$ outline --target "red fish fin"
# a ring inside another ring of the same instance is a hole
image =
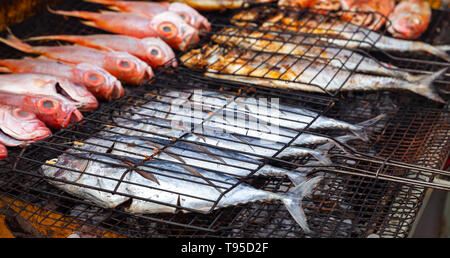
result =
[[[0,67],[0,73],[10,73],[11,71],[9,68],[5,67]],[[1,62],[0,64],[1,66]]]
[[[2,42],[7,45],[11,47],[15,48],[21,51],[28,53],[35,53],[35,50],[34,52],[33,47],[23,42],[18,38],[12,34],[11,30],[8,27],[7,29],[9,33],[8,37],[6,39],[2,38],[0,38],[0,42]]]
[[[70,11],[54,10],[47,6],[48,11],[53,14],[67,16],[75,17],[84,19],[93,20],[97,19],[99,14],[94,12],[82,11]]]
[[[82,23],[88,26],[95,27],[95,28],[99,28],[96,24],[95,22],[89,21],[79,21]]]

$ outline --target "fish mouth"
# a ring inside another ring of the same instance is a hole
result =
[[[90,98],[86,101],[82,102],[79,108],[80,111],[91,111],[97,109],[99,104],[96,98]]]
[[[109,100],[110,99],[114,99],[112,100],[118,99],[124,96],[124,89],[120,81],[116,81],[113,86],[112,88],[112,92],[111,92]]]
[[[83,116],[81,112],[77,109],[73,109],[66,118],[60,126],[63,128],[65,128],[69,126],[70,124],[78,122],[82,120],[83,118]]]
[[[190,33],[183,36],[183,40],[184,39],[179,45],[179,49],[182,51],[185,51],[189,46],[198,43],[200,39],[198,35],[197,31],[195,31]]]

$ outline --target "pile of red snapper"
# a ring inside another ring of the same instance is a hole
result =
[[[177,66],[173,49],[183,51],[199,41],[200,34],[211,29],[209,21],[190,6],[181,3],[97,0],[85,0],[85,1],[104,5],[113,10],[108,12],[62,11],[49,9],[53,14],[81,18],[84,24],[101,29],[110,33],[90,35],[53,35],[31,38],[24,40],[15,37],[10,30],[8,38],[0,38],[1,42],[23,52],[40,56],[36,58],[10,59],[0,60],[0,89],[0,159],[6,158],[8,154],[7,147],[24,146],[52,135],[50,129],[62,129],[83,119],[82,111],[92,111],[98,107],[98,100],[111,101],[124,96],[123,84],[140,85],[155,76],[153,70],[168,65]],[[24,41],[60,40],[72,43],[75,45],[45,46],[34,46]]]

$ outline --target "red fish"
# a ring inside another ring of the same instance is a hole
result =
[[[124,90],[122,84],[113,76],[105,70],[97,66],[86,63],[81,63],[76,65],[64,63],[59,61],[41,58],[37,59],[26,58],[24,59],[10,59],[0,60],[0,72],[11,73],[33,73],[53,75],[69,79],[73,83],[85,86],[93,95],[99,98],[108,100],[120,98],[124,95]]]
[[[393,36],[397,38],[408,39],[417,39],[428,27],[430,21],[431,15],[431,7],[427,1],[413,0],[407,0],[399,3],[389,17],[390,22],[390,26],[388,26],[388,30]]]
[[[211,26],[208,20],[197,11],[193,8],[183,3],[155,2],[129,1],[101,0],[86,0],[84,1],[101,4],[109,5],[111,9],[120,11],[124,12],[128,12],[138,14],[151,18],[161,13],[161,12],[170,11],[176,13],[187,23],[198,30],[203,31],[210,31]]]
[[[65,78],[43,74],[22,73],[20,74],[4,74],[0,75],[0,91],[16,94],[23,94],[42,95],[54,97],[60,99],[64,99],[73,103],[76,107],[82,111],[90,111],[96,109],[98,106],[98,100],[83,86],[74,84]]]
[[[343,18],[351,22],[356,25],[360,25],[373,30],[377,30],[381,28],[385,23],[388,17],[394,9],[395,5],[395,1],[393,0],[342,0],[343,4],[342,9],[350,11],[343,14]]]
[[[106,12],[101,13],[80,11],[55,11],[51,10],[52,13],[68,16],[78,17],[90,21],[81,21],[86,25],[98,28],[115,33],[139,38],[154,37],[159,37],[162,39],[172,47],[183,51],[187,49],[187,47],[198,42],[199,40],[198,31],[189,25],[178,15],[172,12],[163,12],[151,18],[141,16],[130,13]]]
[[[97,34],[93,35],[60,35],[40,36],[31,38],[27,40],[63,40],[85,46],[111,51],[118,51],[127,52],[135,56],[148,63],[153,69],[170,63],[175,67],[177,66],[175,55],[172,49],[162,40],[158,37],[152,37],[140,39],[131,36],[107,34]]]
[[[81,113],[72,102],[68,102],[67,100],[56,98],[52,96],[25,94],[17,94],[6,92],[0,90],[0,104],[9,105],[22,108],[25,111],[34,113],[36,116],[48,126],[57,129],[65,128],[72,123],[80,121],[83,117]]]
[[[0,143],[1,143],[7,146],[24,146],[30,143],[46,138],[51,135],[51,132],[42,121],[39,120],[34,113],[28,112],[21,108],[0,104]]]
[[[144,62],[138,58],[128,53],[124,52],[104,51],[81,46],[32,46],[24,43],[11,34],[7,39],[0,38],[0,41],[12,47],[27,53],[42,55],[48,58],[74,64],[85,63],[89,63],[100,67],[104,69],[120,80],[128,83],[138,85],[154,76],[153,69]]]
[[[8,154],[8,152],[6,148],[3,144],[0,143],[0,160],[5,159],[7,158]]]

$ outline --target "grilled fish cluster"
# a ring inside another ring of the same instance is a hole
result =
[[[83,117],[81,111],[92,111],[98,107],[98,100],[110,101],[123,97],[125,92],[122,84],[139,85],[150,80],[155,75],[153,70],[168,65],[177,66],[173,49],[183,50],[199,40],[199,35],[210,30],[210,25],[207,19],[186,4],[161,2],[157,3],[126,1],[86,0],[85,1],[105,5],[118,12],[55,11],[49,8],[53,14],[78,17],[84,19],[84,23],[116,34],[74,35],[56,35],[38,36],[27,39],[27,41],[59,40],[77,44],[75,45],[41,46],[31,45],[13,35],[10,29],[8,38],[0,38],[0,42],[26,53],[40,56],[36,58],[12,59],[0,60],[0,72],[5,74],[0,75],[0,104],[22,109],[22,112],[31,112],[48,127],[56,129],[65,128],[75,122],[79,122]],[[6,146],[14,146],[3,136],[0,140],[1,153],[0,159],[7,157]],[[36,138],[30,138],[29,142]]]
[[[332,16],[284,10],[269,10],[265,8],[257,7],[237,13],[231,20],[235,27],[225,27],[211,38],[215,44],[208,44],[199,49],[194,49],[182,56],[181,61],[185,66],[204,71],[205,76],[271,87],[322,93],[334,93],[342,91],[362,91],[401,90],[413,92],[437,102],[444,102],[433,86],[433,82],[445,72],[446,68],[429,75],[415,75],[384,62],[379,61],[359,49],[369,49],[376,48],[389,50],[414,51],[427,51],[448,60],[448,55],[441,49],[423,43],[385,37],[372,30],[362,28]]]
[[[324,116],[308,109],[269,102],[260,98],[238,96],[222,92],[200,90],[166,91],[154,100],[127,110],[130,115],[117,117],[113,127],[85,141],[82,146],[76,145],[54,160],[42,166],[41,171],[52,184],[72,194],[89,200],[102,207],[113,208],[128,202],[125,208],[128,212],[145,214],[202,211],[209,211],[217,199],[215,209],[257,201],[280,200],[298,224],[305,230],[309,230],[300,200],[312,193],[313,189],[321,180],[321,176],[308,178],[305,173],[268,164],[264,161],[266,157],[281,158],[297,156],[308,156],[320,165],[333,165],[327,153],[333,147],[343,148],[342,144],[354,140],[368,141],[367,132],[376,123],[385,117],[382,115],[356,125]],[[255,176],[286,177],[295,185],[289,192],[282,194],[259,190],[244,183],[237,184],[241,179]],[[313,130],[329,130],[343,132],[341,136],[335,138],[314,134]],[[266,113],[260,111],[261,106],[269,106],[271,111]],[[298,134],[301,129],[311,129],[311,133]],[[283,149],[296,135],[300,135],[288,147]],[[248,121],[258,121],[255,125]]]

